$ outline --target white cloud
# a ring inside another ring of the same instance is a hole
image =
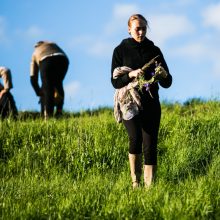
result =
[[[124,31],[125,30],[127,29],[127,22],[129,18],[131,15],[136,13],[139,11],[139,7],[135,4],[115,4],[113,10],[113,16],[111,21],[106,25],[105,32],[107,35],[111,35],[116,33],[120,30]]]
[[[44,31],[40,28],[37,26],[33,25],[31,26],[25,30],[18,29],[17,32],[17,34],[21,37],[26,39],[37,40],[40,38],[42,38],[43,34],[44,36]]]
[[[5,30],[5,23],[3,18],[1,16],[0,18],[0,36],[1,38],[4,34]]]
[[[204,43],[200,42],[196,41],[198,42],[191,42],[187,44],[186,44],[174,49],[173,53],[174,55],[186,57],[190,59],[190,60],[201,61],[201,59],[203,59],[207,58],[207,55],[208,49]]]
[[[139,10],[138,6],[135,4],[115,4],[113,8],[112,16],[112,20],[107,24],[105,26],[104,34],[101,34],[99,38],[95,40],[91,47],[88,47],[88,53],[97,56],[107,56],[112,53],[112,51],[114,47],[114,43],[112,40],[108,41],[105,39],[110,38],[111,38],[112,35],[117,34],[122,31],[125,35],[126,34],[127,28],[127,22],[129,17],[133,14],[138,12]]]
[[[216,4],[214,4],[207,6],[204,10],[202,14],[204,19],[204,25],[209,27],[213,27],[218,30],[220,30],[220,3]]]
[[[173,2],[169,4],[172,4],[174,6],[179,6],[179,7],[192,5],[193,4],[197,2],[197,0],[176,0]]]
[[[116,4],[114,7],[113,14],[114,18],[127,18],[127,20],[129,16],[134,13],[137,13],[139,9],[137,5],[135,4]]]
[[[83,35],[79,35],[81,36],[74,37],[69,41],[68,45],[70,48],[74,48],[79,46],[80,47],[83,45],[87,44],[91,44],[93,41],[94,37],[93,36]]]
[[[213,71],[214,75],[220,79],[220,66],[219,59],[215,59],[213,62]]]
[[[26,32],[27,36],[31,38],[37,38],[42,36],[43,34],[43,30],[40,28],[36,26],[31,26],[31,28],[30,26]]]
[[[4,18],[2,17],[0,17],[0,44],[4,44],[4,43],[8,42],[8,40],[6,34],[6,22]]]
[[[194,27],[192,23],[189,21],[187,17],[182,15],[168,14],[159,14],[155,16],[154,15],[150,16],[150,25],[149,36],[160,45],[164,44],[166,41],[178,36],[185,35],[192,33],[194,31]]]
[[[113,48],[113,44],[107,42],[101,41],[97,41],[97,42],[93,44],[89,49],[88,47],[88,53],[96,56],[105,57],[112,53]]]
[[[94,56],[103,57],[109,56],[109,54],[111,54],[114,47],[115,46],[113,40],[111,39],[112,35],[117,34],[121,32],[126,35],[127,29],[127,22],[129,17],[133,14],[138,12],[138,8],[136,4],[115,4],[113,8],[112,17],[111,21],[105,25],[104,31],[100,31],[100,33],[98,33],[98,37],[93,35],[90,35],[74,37],[69,43],[69,46],[72,48],[80,47],[81,51],[84,50],[89,54]],[[110,39],[112,40],[107,40]]]
[[[70,100],[74,97],[75,97],[78,92],[80,88],[80,82],[76,81],[73,81],[64,86],[65,94],[66,99]]]
[[[181,5],[189,5],[193,3],[193,2],[197,2],[194,0],[178,0],[177,2]]]
[[[220,58],[219,49],[220,48],[215,45],[219,45],[219,42],[218,37],[214,37],[214,36],[209,35],[201,38],[199,38],[195,41],[191,41],[180,46],[175,48],[170,49],[170,54],[172,54],[172,56],[179,57],[187,62],[199,64],[200,63],[205,66],[209,65],[209,73],[218,78],[220,77],[220,64],[219,62]]]
[[[71,49],[80,49],[81,53],[84,50],[87,54],[99,57],[105,57],[112,53],[113,47],[113,42],[111,41],[107,41],[104,36],[100,36],[100,39],[98,39],[94,36],[90,36],[86,35],[87,36],[80,36],[72,38],[69,42],[68,45]]]

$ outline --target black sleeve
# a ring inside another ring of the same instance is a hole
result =
[[[166,78],[161,79],[159,82],[160,86],[162,86],[164,88],[169,88],[171,86],[172,82],[172,77],[170,73],[169,74],[169,69],[163,56],[162,52],[160,50],[160,55],[159,62],[160,62],[162,67],[166,70],[167,74],[168,74]]]
[[[161,82],[159,82],[160,86],[162,86],[164,88],[169,88],[171,86],[172,82],[172,77],[168,72],[168,76],[165,78],[159,81]]]
[[[111,82],[114,88],[118,89],[123,87],[127,85],[128,83],[132,81],[131,77],[130,79],[128,75],[129,74],[125,74],[121,76],[120,76],[116,79],[113,78],[113,73],[115,68],[123,66],[122,57],[120,50],[120,49],[118,46],[116,49],[115,47],[112,58],[111,75]]]

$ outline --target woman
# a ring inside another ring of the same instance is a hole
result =
[[[122,121],[127,131],[129,138],[129,161],[133,188],[139,187],[141,174],[142,166],[142,150],[144,155],[144,182],[146,187],[149,187],[154,179],[157,162],[157,143],[159,126],[160,124],[161,110],[158,93],[159,85],[165,88],[171,87],[172,81],[172,77],[169,72],[168,68],[161,51],[153,42],[149,40],[146,36],[148,24],[147,20],[141,14],[135,14],[130,17],[128,21],[128,31],[131,37],[123,40],[114,50],[112,58],[112,66],[111,70],[112,74],[111,80],[113,87],[118,90],[123,88],[132,88],[137,94],[130,97],[139,99],[140,104],[134,105],[133,104],[129,106],[119,101],[119,108],[121,109]],[[148,80],[152,78],[152,74],[156,78],[149,84],[145,83],[139,88],[132,86],[139,78],[144,77],[144,80]],[[148,62],[155,58],[156,62],[153,62],[144,72],[142,67]]]

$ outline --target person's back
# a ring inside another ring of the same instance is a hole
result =
[[[66,55],[64,52],[56,43],[47,41],[39,41],[35,46],[34,53],[33,51],[32,58],[32,63],[37,63],[35,64],[39,65],[39,62],[43,60],[47,57],[52,55],[53,54],[58,54],[67,56]],[[31,70],[31,75],[35,75],[33,73],[33,70]]]

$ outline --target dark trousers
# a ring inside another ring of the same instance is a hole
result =
[[[42,114],[45,110],[48,116],[49,116],[53,115],[54,107],[55,106],[54,101],[54,95],[55,89],[57,90],[59,94],[62,98],[58,105],[57,104],[57,109],[62,110],[64,102],[64,96],[63,81],[67,72],[69,63],[67,57],[63,56],[52,56],[47,58],[40,62],[40,69],[42,84],[42,89],[43,95],[41,98],[41,108]]]
[[[140,113],[130,120],[123,120],[123,123],[127,131],[129,138],[129,153],[132,154],[139,154],[144,153],[144,164],[147,165],[156,165],[157,163],[157,144],[159,127],[160,123],[161,111],[159,100],[154,100],[149,103]]]
[[[13,97],[11,93],[9,92],[8,92],[4,94],[3,95],[0,100],[0,116],[1,118],[5,118],[11,116],[15,118],[16,117],[18,113],[16,105]]]

